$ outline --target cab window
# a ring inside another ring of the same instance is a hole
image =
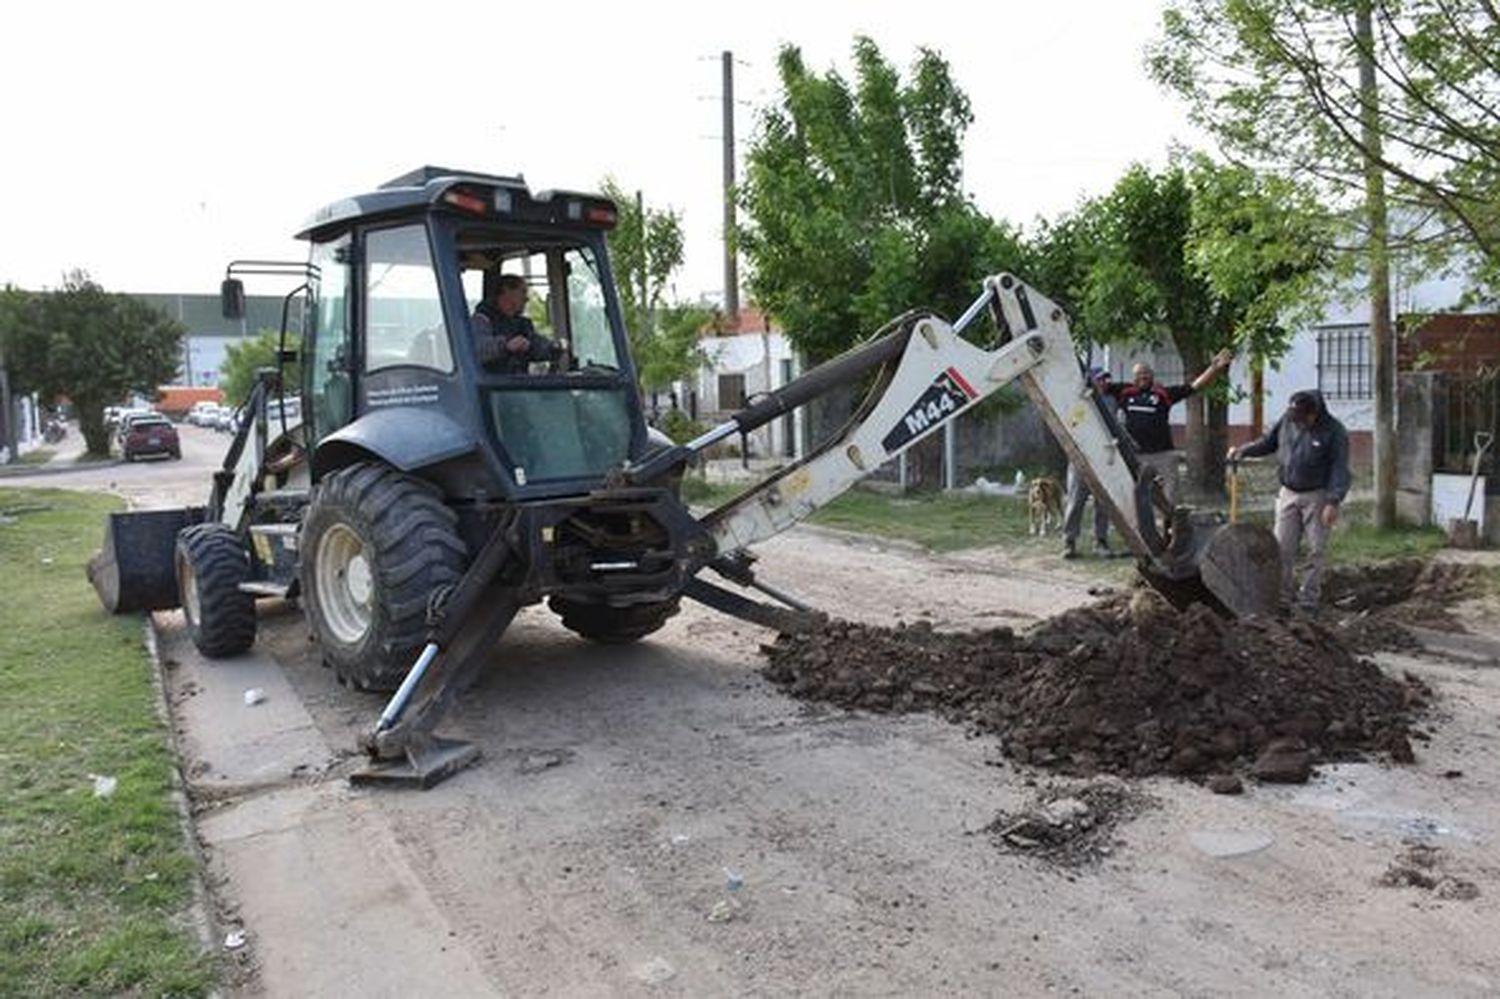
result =
[[[366,236],[365,269],[367,285],[366,335],[364,369],[368,373],[397,366],[417,366],[451,374],[454,366],[425,228],[420,224],[373,231]]]

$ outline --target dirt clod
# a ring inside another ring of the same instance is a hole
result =
[[[928,623],[882,628],[836,621],[811,634],[780,636],[766,651],[766,676],[800,698],[878,712],[930,711],[1000,737],[1003,753],[1020,762],[1078,776],[1106,773],[1140,776],[1165,773],[1197,778],[1247,769],[1263,781],[1305,781],[1316,762],[1383,752],[1396,761],[1411,761],[1410,724],[1432,695],[1416,677],[1394,678],[1352,653],[1334,630],[1308,618],[1226,620],[1200,604],[1179,612],[1149,590],[1141,589],[1051,618],[1022,636],[1007,628],[960,634],[938,633]]]
[[[1386,887],[1413,887],[1433,892],[1440,899],[1466,901],[1476,899],[1480,893],[1476,883],[1447,873],[1447,858],[1441,848],[1421,842],[1408,842],[1378,880],[1379,884]]]
[[[1059,866],[1078,867],[1095,863],[1111,853],[1118,844],[1115,835],[1119,825],[1152,806],[1155,801],[1118,780],[1100,779],[1081,786],[1054,785],[1039,791],[1031,805],[1019,812],[999,814],[983,831],[989,834],[1002,851],[1035,856]]]

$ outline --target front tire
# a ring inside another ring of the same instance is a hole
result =
[[[256,631],[256,617],[254,597],[239,590],[240,583],[247,581],[250,575],[249,554],[234,531],[221,523],[205,523],[188,527],[179,533],[176,544],[176,572],[182,605],[192,641],[201,654],[211,658],[232,656],[248,650],[253,644]]]
[[[564,626],[582,637],[602,644],[621,645],[635,642],[660,629],[680,608],[680,598],[674,597],[665,601],[621,607],[575,601],[559,596],[552,596],[549,601],[550,608],[559,615]]]
[[[334,668],[341,680],[361,689],[384,691],[395,689],[409,670],[427,635],[429,601],[436,590],[457,583],[467,563],[467,551],[457,532],[457,519],[432,486],[383,465],[361,462],[326,476],[316,489],[300,532],[300,593],[309,625],[328,665]]]

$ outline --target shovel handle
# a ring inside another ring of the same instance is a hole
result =
[[[1237,523],[1238,503],[1238,493],[1239,475],[1238,470],[1239,460],[1231,457],[1228,462],[1229,474],[1229,520],[1231,524]]]

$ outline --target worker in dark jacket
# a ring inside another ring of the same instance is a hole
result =
[[[524,313],[528,292],[524,277],[507,273],[498,279],[493,300],[483,302],[477,307],[471,324],[479,359],[486,367],[510,374],[526,374],[532,361],[555,361],[562,353],[559,344],[537,332],[533,323]]]
[[[1275,532],[1281,552],[1282,594],[1287,604],[1313,612],[1317,607],[1328,538],[1351,484],[1348,435],[1343,424],[1329,413],[1320,391],[1304,390],[1293,393],[1286,412],[1261,439],[1228,451],[1230,460],[1276,453],[1281,486],[1276,503]],[[1308,540],[1308,563],[1300,591],[1296,589],[1294,568],[1303,534]]]
[[[1207,368],[1188,384],[1165,386],[1155,382],[1153,368],[1143,363],[1135,364],[1132,371],[1132,383],[1112,386],[1108,390],[1115,398],[1124,417],[1125,430],[1133,441],[1140,461],[1158,471],[1167,500],[1175,504],[1178,493],[1178,458],[1173,439],[1169,415],[1172,406],[1209,385],[1227,369],[1232,359],[1232,352],[1226,349],[1218,353]]]

